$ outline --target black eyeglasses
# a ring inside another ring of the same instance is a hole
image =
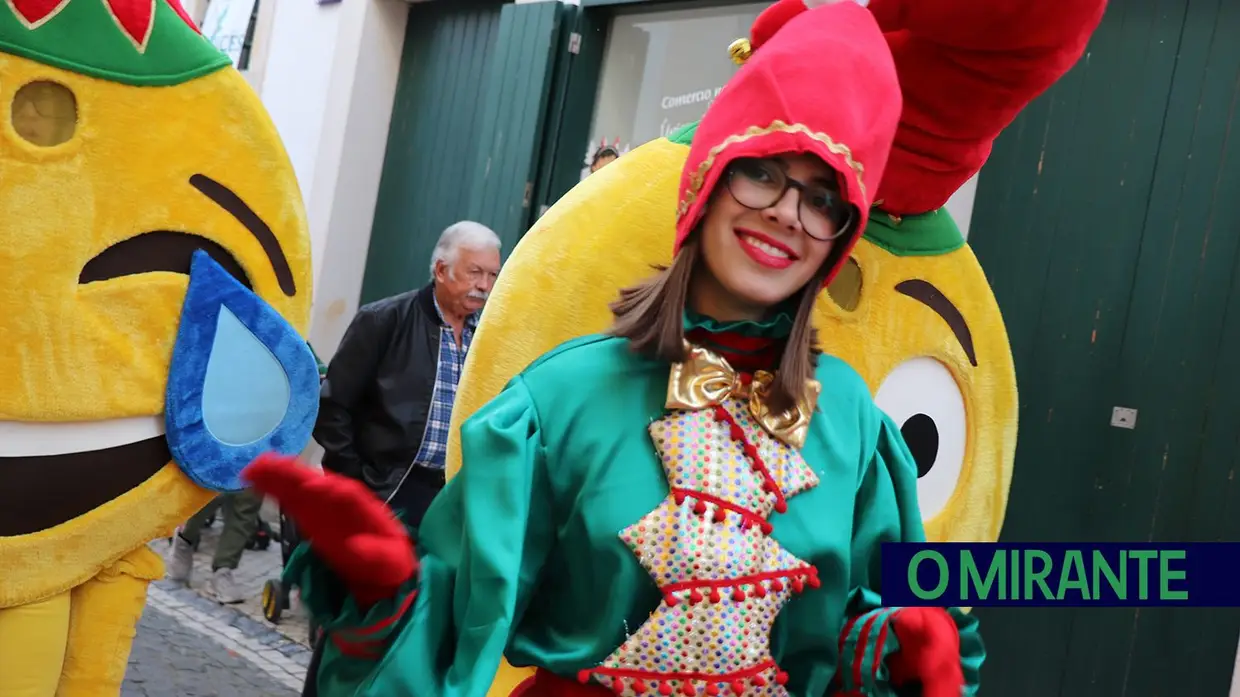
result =
[[[756,211],[774,207],[786,194],[789,189],[796,189],[799,195],[798,218],[804,231],[812,238],[822,241],[834,240],[844,234],[851,225],[853,214],[852,206],[847,203],[836,189],[820,183],[806,184],[790,178],[782,166],[775,161],[767,159],[741,158],[730,164],[726,173],[727,187],[732,197],[743,206]]]

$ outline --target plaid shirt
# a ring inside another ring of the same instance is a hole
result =
[[[461,346],[457,345],[453,329],[443,318],[443,314],[436,297],[435,307],[441,327],[436,377],[432,399],[421,444],[413,464],[425,468],[441,470],[445,468],[445,460],[451,414],[460,377],[477,322],[477,313],[467,318],[462,333]]]

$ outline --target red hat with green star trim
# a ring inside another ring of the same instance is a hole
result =
[[[92,77],[125,84],[159,86],[179,84],[230,65],[230,59],[206,40],[177,0],[4,0],[0,9],[0,51]]]

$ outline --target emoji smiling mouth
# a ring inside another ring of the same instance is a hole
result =
[[[77,423],[52,423],[0,422],[0,537],[26,535],[55,527],[87,513],[141,485],[168,463],[172,458],[164,434],[163,415]]]

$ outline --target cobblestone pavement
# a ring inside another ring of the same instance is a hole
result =
[[[121,693],[122,697],[298,697],[311,653],[307,648],[252,620],[236,609],[221,606],[186,588],[170,586],[163,582],[150,587],[147,607],[139,624]]]
[[[307,643],[308,622],[295,597],[277,625],[264,618],[261,598],[264,582],[279,578],[284,563],[280,545],[275,541],[265,550],[246,550],[234,577],[248,598],[242,604],[219,605],[205,587],[211,572],[211,561],[223,522],[219,520],[203,531],[193,573],[189,586],[164,579],[150,585],[146,610],[140,622],[122,689],[122,697],[298,697],[311,656]],[[277,508],[267,503],[260,514],[279,533]],[[168,561],[172,548],[167,540],[159,539],[149,544]]]
[[[277,624],[268,623],[263,614],[262,593],[264,584],[270,579],[278,579],[284,565],[280,543],[274,541],[266,550],[245,550],[234,577],[247,599],[242,603],[229,606],[255,621],[284,635],[288,638],[303,645],[308,644],[308,617],[299,605],[295,592],[290,599],[291,608],[285,611]],[[211,575],[211,561],[223,524],[218,516],[213,525],[203,530],[195,559],[194,570],[188,587],[203,598],[210,599],[213,597],[205,586]],[[269,500],[264,505],[260,515],[278,534],[279,524],[278,508]],[[168,540],[160,539],[149,544],[151,548],[163,556],[166,562],[171,559],[171,546]],[[167,581],[157,584],[169,588],[177,588],[182,586]]]
[[[211,574],[211,562],[222,527],[222,518],[218,518],[210,528],[204,529],[195,556],[194,570],[188,585],[161,579],[149,586],[147,606],[139,625],[122,691],[122,697],[298,697],[311,656],[308,643],[309,621],[294,592],[278,623],[269,622],[263,615],[262,593],[265,582],[279,578],[283,568],[281,545],[275,539],[266,550],[246,550],[233,576],[247,599],[240,604],[220,605],[206,587]],[[268,500],[259,515],[279,534],[278,508]],[[168,561],[172,553],[169,539],[151,541],[150,547]],[[320,455],[313,444],[302,457],[316,464]]]

